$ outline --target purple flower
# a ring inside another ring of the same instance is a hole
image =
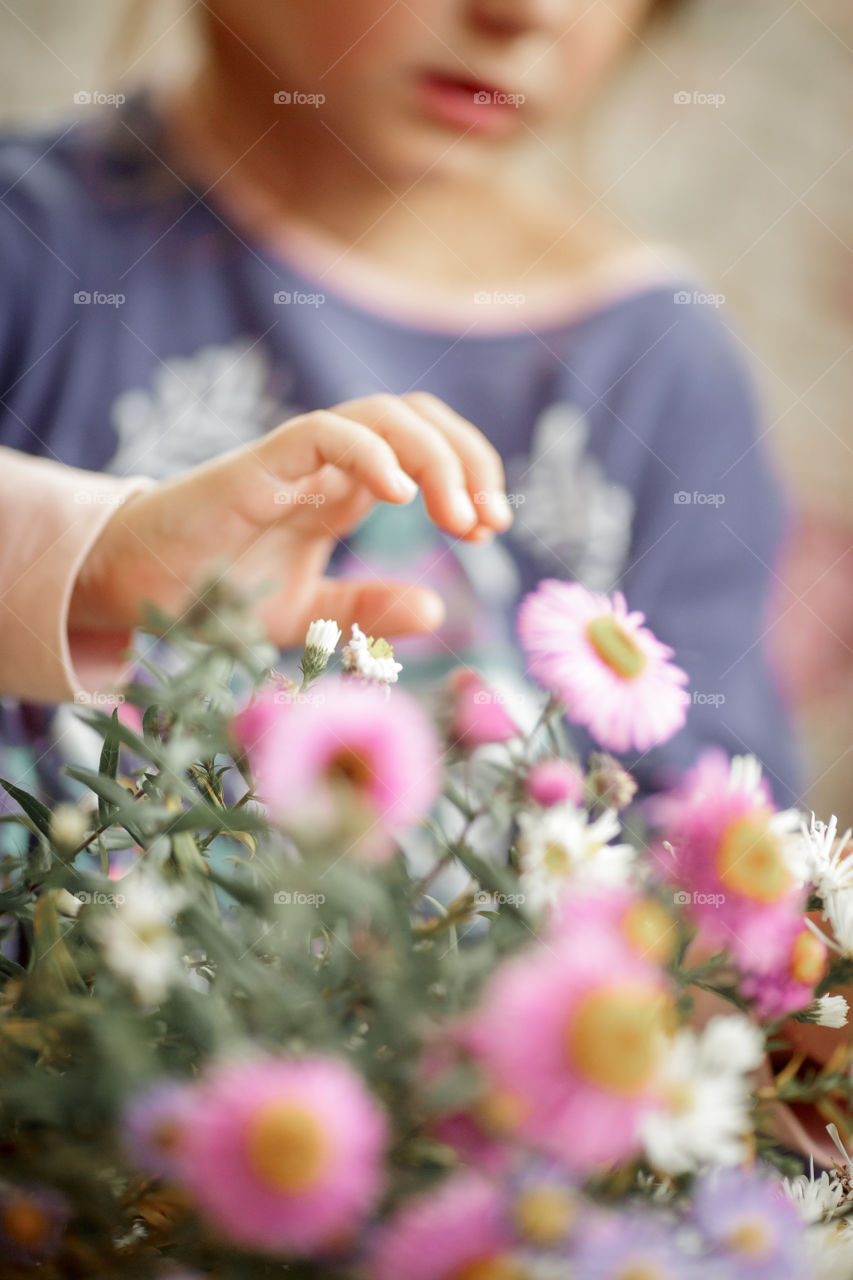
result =
[[[725,1274],[733,1280],[801,1280],[808,1272],[802,1220],[796,1208],[783,1194],[779,1185],[770,1179],[746,1174],[739,1170],[720,1170],[707,1175],[698,1182],[694,1198],[694,1219],[711,1245],[725,1257]]]
[[[573,1280],[622,1280],[626,1277],[641,1277],[645,1280],[715,1280],[715,1272],[705,1261],[689,1255],[683,1249],[677,1229],[671,1224],[654,1218],[650,1212],[642,1214],[598,1215],[581,1229],[569,1254]]]

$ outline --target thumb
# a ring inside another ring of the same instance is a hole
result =
[[[301,616],[295,618],[292,612],[285,613],[287,599],[282,600],[281,616],[276,608],[267,614],[269,640],[282,647],[301,644],[311,621],[320,618],[333,619],[347,638],[353,623],[357,623],[366,633],[383,637],[426,632],[437,629],[444,620],[445,608],[441,597],[431,589],[403,582],[342,580],[324,580],[319,583],[316,591]]]

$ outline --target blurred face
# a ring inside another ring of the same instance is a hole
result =
[[[271,102],[275,90],[291,93],[287,125],[327,143],[331,132],[377,174],[410,175],[471,163],[473,152],[492,151],[573,113],[633,40],[652,3],[644,0],[207,0],[211,52],[219,73],[226,72],[236,92],[251,93],[257,102]]]

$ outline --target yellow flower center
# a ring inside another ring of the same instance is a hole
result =
[[[514,1133],[520,1126],[527,1110],[519,1097],[505,1091],[493,1090],[485,1095],[473,1105],[472,1114],[477,1124],[488,1133],[500,1136]]]
[[[572,867],[571,858],[565,846],[555,842],[549,842],[544,849],[543,859],[546,870],[553,876],[564,878],[570,874]]]
[[[50,1227],[50,1220],[39,1205],[29,1200],[21,1198],[13,1201],[5,1207],[2,1213],[2,1226],[4,1234],[15,1244],[23,1249],[29,1250],[36,1249],[43,1241]]]
[[[315,1114],[299,1104],[274,1102],[260,1108],[251,1120],[247,1136],[247,1157],[252,1172],[269,1189],[285,1195],[300,1195],[312,1190],[321,1179],[327,1167],[329,1158],[328,1140],[325,1128]]]
[[[656,1263],[641,1262],[630,1262],[626,1268],[614,1273],[614,1280],[667,1280],[666,1274]]]
[[[341,782],[361,791],[366,790],[374,780],[374,773],[370,760],[353,748],[347,747],[334,755],[327,764],[327,773],[332,782]]]
[[[571,1192],[563,1188],[544,1186],[537,1187],[533,1186],[522,1191],[515,1201],[513,1214],[516,1225],[521,1234],[536,1245],[547,1248],[557,1245],[566,1237],[574,1222],[576,1211],[576,1199]]]
[[[720,879],[725,887],[748,898],[766,903],[776,902],[788,892],[792,883],[791,874],[786,864],[779,841],[769,828],[770,812],[759,810],[730,822],[725,829],[716,853],[716,866]]]
[[[587,639],[600,659],[622,679],[631,680],[639,676],[646,667],[647,658],[630,633],[610,615],[592,620],[586,627]]]
[[[566,1054],[570,1066],[588,1081],[618,1095],[631,1096],[641,1093],[650,1083],[658,1067],[665,1027],[666,1000],[661,991],[636,983],[598,988],[582,999],[566,1030]]]
[[[623,934],[629,944],[640,956],[661,964],[665,963],[672,957],[677,941],[677,932],[673,918],[658,902],[650,899],[640,899],[629,907],[622,921]]]
[[[791,976],[797,981],[809,986],[814,986],[823,975],[826,964],[827,950],[825,945],[810,929],[805,929],[797,935],[793,944],[790,967]]]
[[[447,1280],[524,1280],[524,1276],[519,1266],[504,1256],[491,1255],[478,1258],[471,1261],[451,1273]]]
[[[732,1250],[753,1261],[760,1261],[767,1257],[771,1250],[773,1238],[766,1222],[760,1218],[753,1218],[743,1220],[727,1237],[727,1243]]]

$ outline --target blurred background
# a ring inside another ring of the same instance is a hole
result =
[[[853,247],[853,136],[853,5],[850,0],[689,0],[647,33],[592,112],[581,140],[565,141],[567,162],[575,170],[582,153],[583,172],[607,210],[648,239],[670,241],[691,257],[709,290],[726,296],[725,322],[735,330],[763,394],[768,442],[791,492],[796,521],[787,558],[779,573],[776,611],[769,637],[794,703],[807,751],[810,788],[803,802],[825,817],[835,811],[844,825],[853,823]],[[147,77],[176,73],[188,55],[191,0],[165,1],[140,23],[127,23],[128,0],[0,0],[0,123],[4,127],[78,114],[74,93],[129,89]]]

